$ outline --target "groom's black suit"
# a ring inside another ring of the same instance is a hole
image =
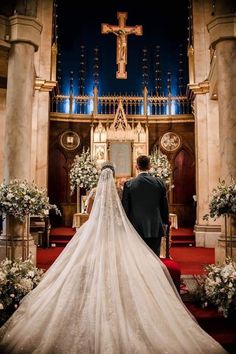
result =
[[[135,179],[125,182],[123,191],[122,202],[123,206],[130,221],[139,234],[152,250],[159,256],[160,250],[161,237],[165,235],[163,224],[168,225],[169,214],[168,209],[168,204],[166,194],[166,189],[162,181],[144,172],[139,174]]]

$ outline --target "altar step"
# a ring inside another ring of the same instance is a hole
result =
[[[207,308],[203,309],[197,305],[193,303],[186,302],[185,304],[189,310],[194,316],[201,327],[216,340],[231,354],[236,354],[236,324],[234,316],[230,318],[224,318],[222,314],[218,312],[216,308]]]
[[[176,229],[172,229],[171,232],[171,247],[194,247],[195,245],[195,236],[192,228],[180,228]]]
[[[76,231],[74,228],[64,227],[59,227],[61,228],[57,228],[51,229],[49,238],[50,246],[55,247],[65,247],[70,240],[71,240],[74,235]]]
[[[176,230],[177,229],[172,229],[171,234],[171,247],[194,247],[195,245],[195,237],[193,231],[193,229],[189,228],[179,228]],[[55,228],[51,229],[49,239],[50,245],[52,245],[55,247],[65,247],[69,241],[70,241],[74,234],[75,234],[76,230],[75,228],[63,227],[58,227],[60,228]]]

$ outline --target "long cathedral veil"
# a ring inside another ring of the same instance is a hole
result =
[[[127,219],[116,190],[112,171],[107,167],[101,173],[92,210],[89,219],[78,231],[58,258],[46,273],[42,281],[22,302],[19,308],[0,331],[1,342],[0,353],[49,354],[123,354],[192,353],[225,353],[222,347],[203,331],[192,318],[182,303],[166,268],[144,242]]]

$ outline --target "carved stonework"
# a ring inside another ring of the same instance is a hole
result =
[[[112,123],[107,132],[107,138],[109,141],[112,140],[118,140],[122,141],[133,140],[135,139],[135,135],[134,130],[132,130],[130,125],[128,124],[125,112],[121,101],[120,101],[117,109],[113,123]]]
[[[115,114],[113,122],[105,127],[100,121],[95,127],[91,126],[91,149],[93,157],[96,159],[98,166],[107,159],[111,159],[115,163],[117,171],[116,172],[117,176],[122,177],[128,177],[135,175],[136,158],[140,155],[144,155],[148,153],[148,131],[146,127],[139,122],[131,125],[127,120],[126,114],[121,100],[120,100]]]
[[[80,138],[78,134],[76,132],[72,131],[65,131],[60,137],[60,143],[63,148],[67,150],[74,150],[79,146],[80,142]]]
[[[164,134],[161,139],[161,147],[165,150],[169,152],[172,152],[176,150],[180,147],[181,142],[180,137],[176,134],[172,132],[167,132],[169,133]]]

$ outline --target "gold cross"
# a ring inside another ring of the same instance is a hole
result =
[[[117,37],[116,60],[117,66],[118,64],[118,69],[116,73],[116,79],[127,79],[126,64],[127,66],[127,35],[134,34],[140,36],[143,34],[141,25],[131,26],[126,26],[127,12],[117,12],[118,25],[110,25],[104,22],[101,26],[101,33],[104,34],[114,33]]]

